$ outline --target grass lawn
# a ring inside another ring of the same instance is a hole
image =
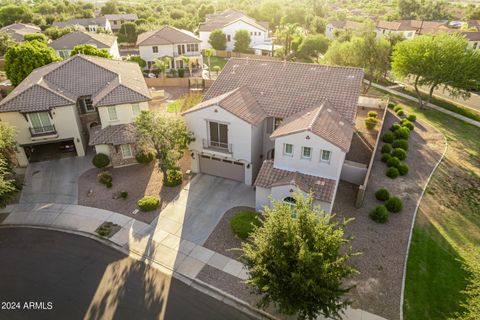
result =
[[[185,111],[189,109],[195,105],[201,102],[203,95],[197,94],[186,94],[180,98],[167,104],[166,109],[167,112],[174,113],[179,113]]]
[[[404,311],[405,319],[446,319],[463,310],[461,304],[473,304],[468,296],[462,293],[468,283],[480,282],[480,269],[471,274],[463,269],[467,267],[473,268],[471,263],[480,257],[480,129],[431,109],[421,110],[411,101],[394,97],[408,114],[415,113],[418,119],[430,122],[446,136],[448,143],[448,148],[444,159],[430,181],[418,212],[408,259]],[[384,94],[377,90],[371,90],[369,94]]]
[[[228,61],[228,59],[227,58],[223,58],[215,56],[212,56],[211,58],[210,56],[211,66],[210,65],[211,70],[212,70],[214,66],[219,66],[222,70]],[[203,57],[204,64],[208,65],[208,58],[204,56]]]

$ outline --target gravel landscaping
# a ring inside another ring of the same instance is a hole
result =
[[[414,210],[429,176],[440,158],[445,148],[444,137],[436,129],[425,123],[417,123],[415,130],[410,133],[408,157],[405,161],[411,169],[407,175],[392,179],[385,176],[387,166],[380,161],[381,142],[376,154],[362,209],[356,209],[353,205],[357,190],[357,186],[344,182],[340,183],[333,210],[337,214],[337,218],[355,218],[347,227],[346,233],[354,237],[351,246],[363,254],[351,260],[360,273],[346,284],[355,285],[349,295],[353,302],[352,308],[359,308],[392,320],[401,318],[399,313],[403,272],[409,235],[413,220]],[[369,213],[371,209],[383,202],[376,200],[374,193],[381,187],[387,188],[392,196],[396,196],[402,199],[405,208],[399,213],[391,214],[388,222],[380,225],[369,218]],[[389,112],[386,117],[383,132],[387,132],[389,127],[399,119]]]

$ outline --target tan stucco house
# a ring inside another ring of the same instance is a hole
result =
[[[78,45],[84,45],[86,44],[91,45],[99,49],[106,49],[109,53],[114,59],[120,59],[119,47],[118,46],[117,37],[113,35],[78,30],[73,32],[66,34],[59,38],[49,43],[48,46],[56,50],[60,57],[64,59],[70,58],[70,53],[73,48]]]

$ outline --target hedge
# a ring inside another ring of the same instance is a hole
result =
[[[368,117],[375,118],[379,117],[378,116],[378,113],[374,111],[370,111],[367,113]]]
[[[399,170],[395,167],[389,167],[386,172],[386,175],[390,178],[394,179],[398,177],[399,175]]]
[[[393,142],[395,137],[394,134],[390,133],[385,133],[382,137],[382,141],[386,143],[391,143]]]
[[[400,148],[406,151],[408,151],[409,146],[408,145],[408,141],[404,139],[397,139],[393,141],[392,146],[394,148]]]
[[[396,105],[393,109],[395,113],[399,111],[399,110],[403,110],[402,107],[397,105],[397,107]]]
[[[240,211],[231,218],[230,223],[232,230],[239,238],[244,239],[248,238],[248,237],[253,230],[255,226],[260,226],[261,222],[260,222],[258,213],[253,211]]]
[[[93,165],[98,168],[104,168],[110,164],[110,160],[108,156],[107,155],[102,153],[98,153],[93,157],[92,162]]]
[[[403,116],[404,115],[404,111],[403,110],[399,110],[396,112],[397,116]]]
[[[396,138],[399,139],[407,139],[409,138],[410,130],[406,127],[401,127],[401,128],[396,130],[394,133]]]
[[[141,151],[136,154],[136,161],[141,164],[147,164],[154,160],[155,156],[155,155],[153,152],[149,151]]]
[[[374,129],[378,122],[379,121],[375,118],[373,117],[369,117],[364,120],[366,128],[370,130]]]
[[[405,163],[400,163],[397,167],[398,170],[400,175],[404,176],[408,174],[409,170],[409,166]]]
[[[390,167],[395,167],[395,168],[400,164],[400,160],[396,157],[394,157],[392,156],[387,162],[387,166]]]
[[[382,154],[387,153],[391,153],[392,149],[392,145],[388,143],[386,143],[382,146],[381,151]]]
[[[407,154],[405,150],[401,148],[396,148],[391,152],[392,156],[398,158],[400,160],[405,160],[407,158]]]
[[[158,208],[160,204],[160,200],[158,198],[149,196],[147,196],[140,199],[137,202],[137,204],[142,211],[152,211]]]
[[[402,127],[406,127],[411,131],[415,130],[414,129],[414,125],[409,121],[407,120],[402,122]]]
[[[400,212],[403,208],[403,204],[399,197],[391,197],[386,201],[385,206],[389,212],[396,213]]]
[[[375,192],[375,196],[377,200],[385,201],[389,199],[390,197],[389,191],[385,188],[380,188]]]
[[[414,122],[415,122],[417,118],[416,119],[416,115],[412,114],[410,115],[408,115],[407,118],[409,121]]]
[[[392,157],[390,153],[384,153],[383,155],[382,153],[381,161],[386,163]]]
[[[108,186],[108,185],[112,183],[113,178],[111,173],[107,171],[100,172],[97,176],[98,181],[103,184]]]
[[[401,125],[397,123],[394,124],[390,127],[390,131],[394,132],[402,127],[401,126]]]
[[[371,210],[371,211],[369,215],[372,220],[379,223],[384,223],[388,221],[389,216],[389,212],[387,208],[383,205],[380,205]]]

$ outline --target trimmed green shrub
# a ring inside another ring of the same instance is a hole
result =
[[[113,179],[112,174],[108,171],[104,171],[100,173],[97,176],[98,181],[103,184],[106,185],[110,183],[111,184]]]
[[[258,213],[253,211],[249,211],[245,210],[246,211],[240,211],[233,216],[230,221],[230,225],[233,231],[239,238],[244,239],[248,238],[248,237],[253,230],[255,226],[260,226],[261,222]]]
[[[401,127],[401,128],[396,130],[394,133],[396,138],[399,139],[407,139],[409,138],[410,130],[406,127]]]
[[[169,169],[168,171],[167,169],[167,174],[165,178],[164,176],[163,182],[165,186],[170,187],[175,187],[181,184],[183,179],[183,176],[181,171],[177,169]]]
[[[390,127],[390,131],[394,132],[402,127],[401,126],[401,125],[397,123],[394,124]]]
[[[386,143],[382,146],[381,151],[382,154],[387,153],[391,153],[392,149],[392,145],[388,143]]]
[[[395,167],[395,168],[400,164],[400,160],[396,157],[392,156],[387,162],[387,166],[390,167]]]
[[[400,163],[397,167],[398,170],[400,175],[404,176],[408,174],[409,170],[409,166],[405,163]]]
[[[394,135],[391,133],[385,133],[382,137],[382,141],[386,143],[392,143],[394,139]]]
[[[152,211],[158,208],[160,204],[160,200],[158,198],[149,196],[147,196],[137,201],[137,204],[142,211]]]
[[[408,151],[409,146],[408,145],[408,141],[404,139],[397,139],[393,141],[392,146],[394,148],[400,148],[406,151]]]
[[[399,175],[399,170],[395,167],[389,167],[386,172],[386,176],[388,176],[390,178],[394,179],[398,177]]]
[[[399,110],[396,112],[397,116],[403,116],[404,115],[404,111],[403,110]]]
[[[122,199],[126,199],[128,196],[128,192],[126,191],[122,191],[120,192],[120,196]]]
[[[403,208],[403,204],[399,197],[391,197],[386,201],[385,206],[389,212],[396,213],[400,212]]]
[[[372,117],[369,117],[364,120],[366,128],[370,130],[375,128],[376,124],[377,126],[378,120],[376,118]]]
[[[389,199],[390,197],[389,191],[385,188],[380,188],[375,192],[375,196],[377,200],[385,201]]]
[[[103,168],[109,165],[110,164],[110,160],[108,156],[107,155],[102,153],[98,153],[93,157],[92,162],[93,165],[98,168]]]
[[[185,70],[184,68],[180,68],[177,70],[178,72],[179,77],[183,78],[185,74]]]
[[[402,107],[397,105],[397,107],[396,105],[393,109],[395,113],[399,111],[399,110],[403,110]]]
[[[405,160],[407,158],[407,154],[405,150],[401,148],[394,148],[392,152],[392,156],[398,158],[400,160]]]
[[[386,163],[392,157],[391,154],[387,153],[383,153],[385,154],[382,154],[381,161]]]
[[[414,129],[414,125],[409,121],[407,120],[402,123],[402,127],[406,127],[411,131],[415,130]]]
[[[141,164],[147,164],[154,160],[155,156],[155,155],[153,152],[149,151],[141,151],[136,154],[136,161]]]
[[[412,114],[410,115],[408,115],[407,118],[409,121],[414,122],[416,121],[416,115]]]
[[[375,118],[379,117],[378,116],[378,113],[374,111],[371,111],[367,113],[368,117]]]
[[[388,103],[388,108],[390,109],[394,109],[392,108],[396,107],[396,103],[395,103],[391,101]]]
[[[112,181],[109,181],[105,183],[105,185],[107,188],[111,188],[113,186]]]
[[[384,223],[388,221],[389,216],[389,212],[387,208],[384,205],[380,205],[371,210],[369,215],[372,220],[378,223]]]

